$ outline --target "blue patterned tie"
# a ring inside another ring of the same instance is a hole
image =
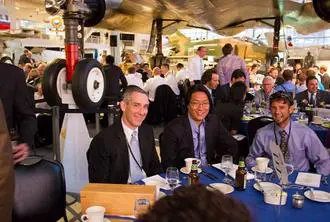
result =
[[[144,178],[145,176],[140,167],[142,167],[141,153],[140,152],[139,143],[138,138],[137,131],[133,131],[132,136],[130,143],[130,147],[132,152],[129,152],[130,173],[131,178],[131,182],[133,183]],[[132,154],[133,152],[134,157],[133,158]],[[134,159],[135,156],[135,161]],[[138,165],[137,163],[138,161]]]

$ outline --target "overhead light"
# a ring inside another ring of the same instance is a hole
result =
[[[21,8],[16,6],[15,9],[17,10],[21,10],[19,9]]]

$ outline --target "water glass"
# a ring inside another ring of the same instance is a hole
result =
[[[168,167],[166,171],[166,180],[170,187],[172,191],[173,191],[175,187],[179,184],[179,172],[177,168],[175,167]]]
[[[287,170],[287,172],[288,176],[292,174],[294,170],[294,163],[292,155],[288,154],[287,153],[284,157],[284,163]],[[290,180],[289,182],[289,177],[288,179],[288,184],[291,184]]]
[[[233,157],[230,155],[223,155],[222,158],[221,164],[221,168],[224,170],[225,174],[225,176],[223,182],[226,183],[230,183],[232,182],[227,176],[231,169],[232,169],[233,165]]]

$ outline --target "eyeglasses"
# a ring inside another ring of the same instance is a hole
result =
[[[190,102],[190,104],[192,107],[193,108],[199,108],[201,105],[202,108],[206,108],[209,107],[210,103],[208,102],[198,102],[192,101],[194,102]]]

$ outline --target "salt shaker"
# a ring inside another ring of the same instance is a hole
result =
[[[303,208],[304,202],[304,196],[300,195],[297,191],[293,196],[292,194],[292,203],[294,208]]]

